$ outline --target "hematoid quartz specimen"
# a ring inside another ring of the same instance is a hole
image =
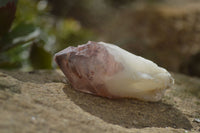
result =
[[[94,42],[90,41],[86,44],[80,45],[77,47],[69,47],[59,52],[55,56],[55,60],[71,84],[73,88],[80,91],[97,95],[110,98],[134,98],[147,101],[159,101],[163,97],[165,90],[169,88],[173,85],[174,81],[169,72],[162,68],[157,65],[151,61],[135,55],[126,51],[115,45],[102,42]]]

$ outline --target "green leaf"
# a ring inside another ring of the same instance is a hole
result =
[[[1,41],[0,39],[0,44],[3,46],[0,46],[0,51],[5,51],[16,46],[21,44],[22,45],[37,38],[40,34],[40,29],[34,25],[32,24],[26,24],[22,23],[20,24],[14,28],[11,32],[5,35],[2,39]]]
[[[32,45],[30,53],[30,61],[34,69],[48,69],[52,68],[52,64],[51,66],[52,60],[52,55],[44,49],[45,48],[40,45],[35,43],[35,44]]]
[[[24,56],[23,58],[22,55],[26,52],[24,51],[28,51],[30,48],[29,46],[23,46],[23,47],[19,45],[19,46],[16,47],[12,49],[6,51],[2,53],[0,51],[0,68],[7,69],[19,68],[23,66],[25,62],[26,63],[28,62],[26,61],[28,58],[28,53],[26,57]]]

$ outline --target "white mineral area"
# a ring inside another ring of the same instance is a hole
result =
[[[163,97],[165,90],[169,88],[174,84],[174,80],[171,76],[169,72],[165,69],[159,66],[153,62],[142,57],[133,54],[115,45],[110,44],[102,42],[98,43],[104,45],[109,52],[111,54],[114,56],[116,61],[121,63],[122,65],[123,63],[124,70],[116,74],[113,78],[106,80],[106,85],[108,86],[109,92],[110,92],[115,95],[123,97],[131,97],[143,100],[152,101],[158,101]]]

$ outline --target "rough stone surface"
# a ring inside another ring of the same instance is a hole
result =
[[[144,102],[131,99],[124,99],[112,100],[79,92],[71,88],[61,72],[57,70],[53,71],[35,71],[31,72],[9,71],[0,70],[0,133],[23,133],[27,132],[32,133],[38,132],[45,133],[57,132],[61,133],[65,132],[74,133],[99,133],[103,132],[114,133],[121,133],[119,132],[128,133],[145,133],[152,132],[157,133],[164,132],[175,133],[200,132],[200,123],[195,119],[200,119],[200,79],[196,78],[193,78],[178,74],[173,74],[176,83],[173,89],[167,91],[165,96],[161,102],[156,103]]]

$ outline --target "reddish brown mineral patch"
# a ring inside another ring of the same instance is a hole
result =
[[[109,94],[105,85],[105,77],[108,77],[113,75],[123,70],[123,65],[120,63],[116,62],[113,56],[107,50],[104,46],[95,42],[93,42],[89,41],[87,44],[81,45],[77,47],[69,47],[60,52],[55,55],[55,59],[57,63],[74,88],[81,91],[98,95],[108,97],[116,97]]]

